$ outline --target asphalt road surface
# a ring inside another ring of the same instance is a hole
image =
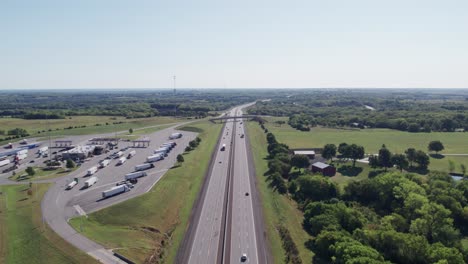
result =
[[[241,138],[241,135],[246,133],[242,119],[226,122],[219,143],[219,148],[213,156],[213,162],[200,195],[199,204],[195,205],[189,229],[185,237],[184,245],[179,250],[178,263],[240,263],[242,254],[248,255],[245,263],[267,263],[265,243],[263,233],[263,219],[258,211],[262,208],[254,205],[253,199],[257,199],[255,184],[255,173],[252,169],[253,165],[249,159],[246,136]],[[251,104],[237,107],[231,110],[228,115],[242,115],[242,109]],[[223,144],[227,145],[225,151],[219,150]]]
[[[105,158],[107,154],[96,156],[89,161],[85,162],[80,168],[65,177],[57,179],[55,185],[51,187],[44,197],[41,205],[44,218],[43,220],[56,232],[66,240],[78,248],[104,263],[118,263],[122,262],[118,258],[114,257],[112,252],[85,237],[68,225],[68,220],[73,217],[84,215],[137,196],[143,194],[151,189],[164,174],[167,170],[171,168],[176,161],[176,156],[183,152],[189,141],[195,138],[196,134],[194,133],[183,131],[183,137],[179,139],[173,140],[168,139],[169,135],[175,132],[174,126],[154,133],[149,136],[151,143],[149,148],[131,148],[125,151],[125,156],[132,150],[136,150],[136,155],[127,161],[122,165],[117,165],[117,160],[113,159],[107,167],[100,169],[94,174],[98,179],[97,183],[88,188],[84,188],[84,183],[89,177],[85,175],[89,168],[97,165],[99,161]],[[138,183],[130,191],[105,199],[102,198],[102,191],[115,186],[117,182],[124,180],[124,175],[128,173],[133,172],[136,165],[142,164],[146,161],[146,157],[152,155],[154,149],[158,148],[162,144],[169,141],[174,141],[178,144],[168,155],[165,159],[154,163],[156,167],[145,171],[149,175],[138,179]],[[68,183],[75,177],[79,180],[78,184],[71,190],[65,190]],[[125,147],[124,143],[119,143],[120,148]]]

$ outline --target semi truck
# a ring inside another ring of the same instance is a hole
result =
[[[150,163],[155,162],[161,160],[165,159],[163,158],[165,157],[161,154],[157,154],[155,155],[154,155],[147,157],[147,162]]]
[[[17,154],[15,158],[16,161],[19,161],[24,159],[27,158],[27,154]]]
[[[87,170],[87,174],[85,175],[90,176],[97,172],[98,169],[97,166],[94,166],[92,167]]]
[[[142,164],[135,166],[135,171],[140,171],[152,168],[154,168],[154,165],[150,163],[145,163],[147,164]]]
[[[0,167],[5,166],[9,164],[10,164],[10,160],[8,159],[3,159],[5,160],[1,160],[0,163]]]
[[[171,149],[175,147],[176,145],[176,143],[174,142],[167,142],[161,145],[161,147],[163,147],[167,146]]]
[[[43,146],[45,147],[41,147],[37,152],[37,154],[41,155],[45,154],[48,150],[48,146]]]
[[[174,133],[170,135],[169,138],[170,139],[177,139],[182,137],[182,133]]]
[[[120,158],[119,159],[117,165],[121,165],[125,163],[127,159],[126,157],[122,157]]]
[[[66,190],[71,190],[74,186],[78,184],[78,179],[76,178],[74,178],[73,181],[72,181],[67,185]]]
[[[101,161],[99,164],[101,168],[103,168],[109,165],[110,161],[109,159],[104,159],[106,160]]]
[[[169,153],[168,148],[160,148],[155,150],[154,149],[154,154],[161,154],[167,156],[168,151]]]
[[[123,152],[122,151],[118,151],[115,155],[116,160],[118,158],[119,158],[123,156]]]
[[[142,177],[147,176],[147,173],[142,171],[140,171],[131,173],[125,175],[125,180],[129,180]]]
[[[129,159],[136,155],[136,151],[135,150],[131,150],[133,151],[130,151],[127,157],[127,159]]]
[[[130,191],[130,189],[126,184],[122,184],[124,185],[115,186],[109,189],[102,192],[102,196],[103,198],[107,198],[115,195],[129,191]]]
[[[88,188],[95,184],[98,180],[98,178],[94,176],[85,181],[84,186],[86,188]]]
[[[19,155],[27,154],[28,153],[28,149],[22,149],[18,151],[17,150],[16,154]]]
[[[223,151],[225,151],[226,147],[226,144],[223,144],[220,150]]]

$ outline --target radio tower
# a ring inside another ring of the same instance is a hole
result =
[[[175,100],[176,88],[176,77],[174,74],[173,79],[173,86],[174,98]],[[177,105],[178,104],[174,103],[174,117],[176,117],[177,111]]]
[[[173,79],[173,89],[175,95],[176,93],[176,77],[174,74]]]

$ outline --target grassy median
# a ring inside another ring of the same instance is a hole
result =
[[[70,221],[71,225],[76,229],[83,232],[83,234],[108,248],[114,248],[118,252],[138,263],[149,261],[153,263],[173,263],[179,246],[183,238],[194,201],[201,187],[202,181],[205,175],[222,126],[205,121],[201,121],[180,129],[192,130],[196,127],[200,132],[199,137],[203,140],[196,149],[184,155],[185,160],[181,166],[169,170],[166,174],[150,192],[146,194],[99,211],[92,214],[87,218],[75,218]]]
[[[28,185],[20,185],[0,186],[0,263],[58,263],[97,263],[92,258],[78,250],[66,242],[53,231],[48,226],[42,222],[40,203],[49,186],[48,184],[33,184],[31,190]]]
[[[303,263],[311,263],[313,253],[305,247],[305,242],[311,238],[302,228],[303,214],[297,207],[296,203],[286,196],[272,190],[269,185],[264,174],[268,170],[266,157],[268,156],[267,149],[266,135],[256,122],[247,122],[247,128],[255,164],[257,181],[263,207],[263,212],[268,240],[275,263],[284,263],[285,253],[282,247],[282,242],[278,232],[278,227],[282,225],[289,230],[290,234],[298,249]]]

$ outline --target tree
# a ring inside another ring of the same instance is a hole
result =
[[[418,163],[420,169],[427,169],[428,166],[430,162],[429,157],[426,153],[420,150],[419,149],[416,153],[415,160],[416,163]]]
[[[353,161],[353,167],[355,167],[355,164],[357,159],[361,159],[364,157],[365,151],[363,146],[359,146],[355,144],[354,144],[347,146],[348,150],[344,152],[349,152],[348,154],[348,158],[351,158]]]
[[[340,143],[338,147],[338,151],[342,156],[346,157],[347,155],[346,156],[348,149],[348,144],[346,143]]]
[[[386,171],[388,170],[386,169],[392,167],[391,156],[391,152],[386,148],[385,143],[379,151],[378,160],[379,162],[379,166],[383,167],[385,170]]]
[[[401,154],[396,154],[391,157],[391,164],[396,166],[400,171],[402,171],[408,167],[408,161],[405,155]]]
[[[332,160],[336,155],[337,149],[336,145],[332,144],[326,144],[323,149],[322,153],[322,157],[328,160]]]
[[[189,142],[189,146],[193,149],[197,147],[198,143],[195,141],[193,140]]]
[[[66,164],[66,168],[71,169],[75,167],[75,164],[71,159],[67,159]]]
[[[466,172],[466,166],[464,164],[460,164],[460,169],[461,171],[463,176],[465,176]]]
[[[373,155],[369,156],[369,165],[370,167],[375,169],[376,168],[380,166],[380,164],[377,156]]]
[[[307,168],[310,164],[309,158],[305,155],[294,155],[291,159],[291,165],[298,168]]]
[[[26,172],[30,177],[31,175],[31,177],[35,175],[35,171],[33,167],[27,167]]]
[[[410,232],[415,234],[422,235],[426,237],[430,243],[440,242],[447,246],[451,246],[458,237],[459,233],[460,232],[453,227],[453,220],[451,217],[451,212],[442,205],[433,202],[429,202],[416,211],[419,216],[420,217],[412,221],[411,220]]]
[[[196,138],[195,140],[199,143],[202,141],[201,138],[197,137]]]
[[[178,156],[177,154],[177,162],[181,163],[184,162],[184,158],[183,155],[179,154]]]
[[[406,155],[409,162],[409,166],[411,167],[413,166],[413,162],[415,162],[416,158],[416,150],[413,148],[408,148],[405,152]]]
[[[438,140],[436,141],[431,141],[428,146],[428,150],[431,151],[435,151],[437,155],[438,153],[438,152],[443,150],[444,148],[444,147],[440,140],[439,142]]]
[[[133,134],[133,129],[131,127],[129,130],[129,134]]]

